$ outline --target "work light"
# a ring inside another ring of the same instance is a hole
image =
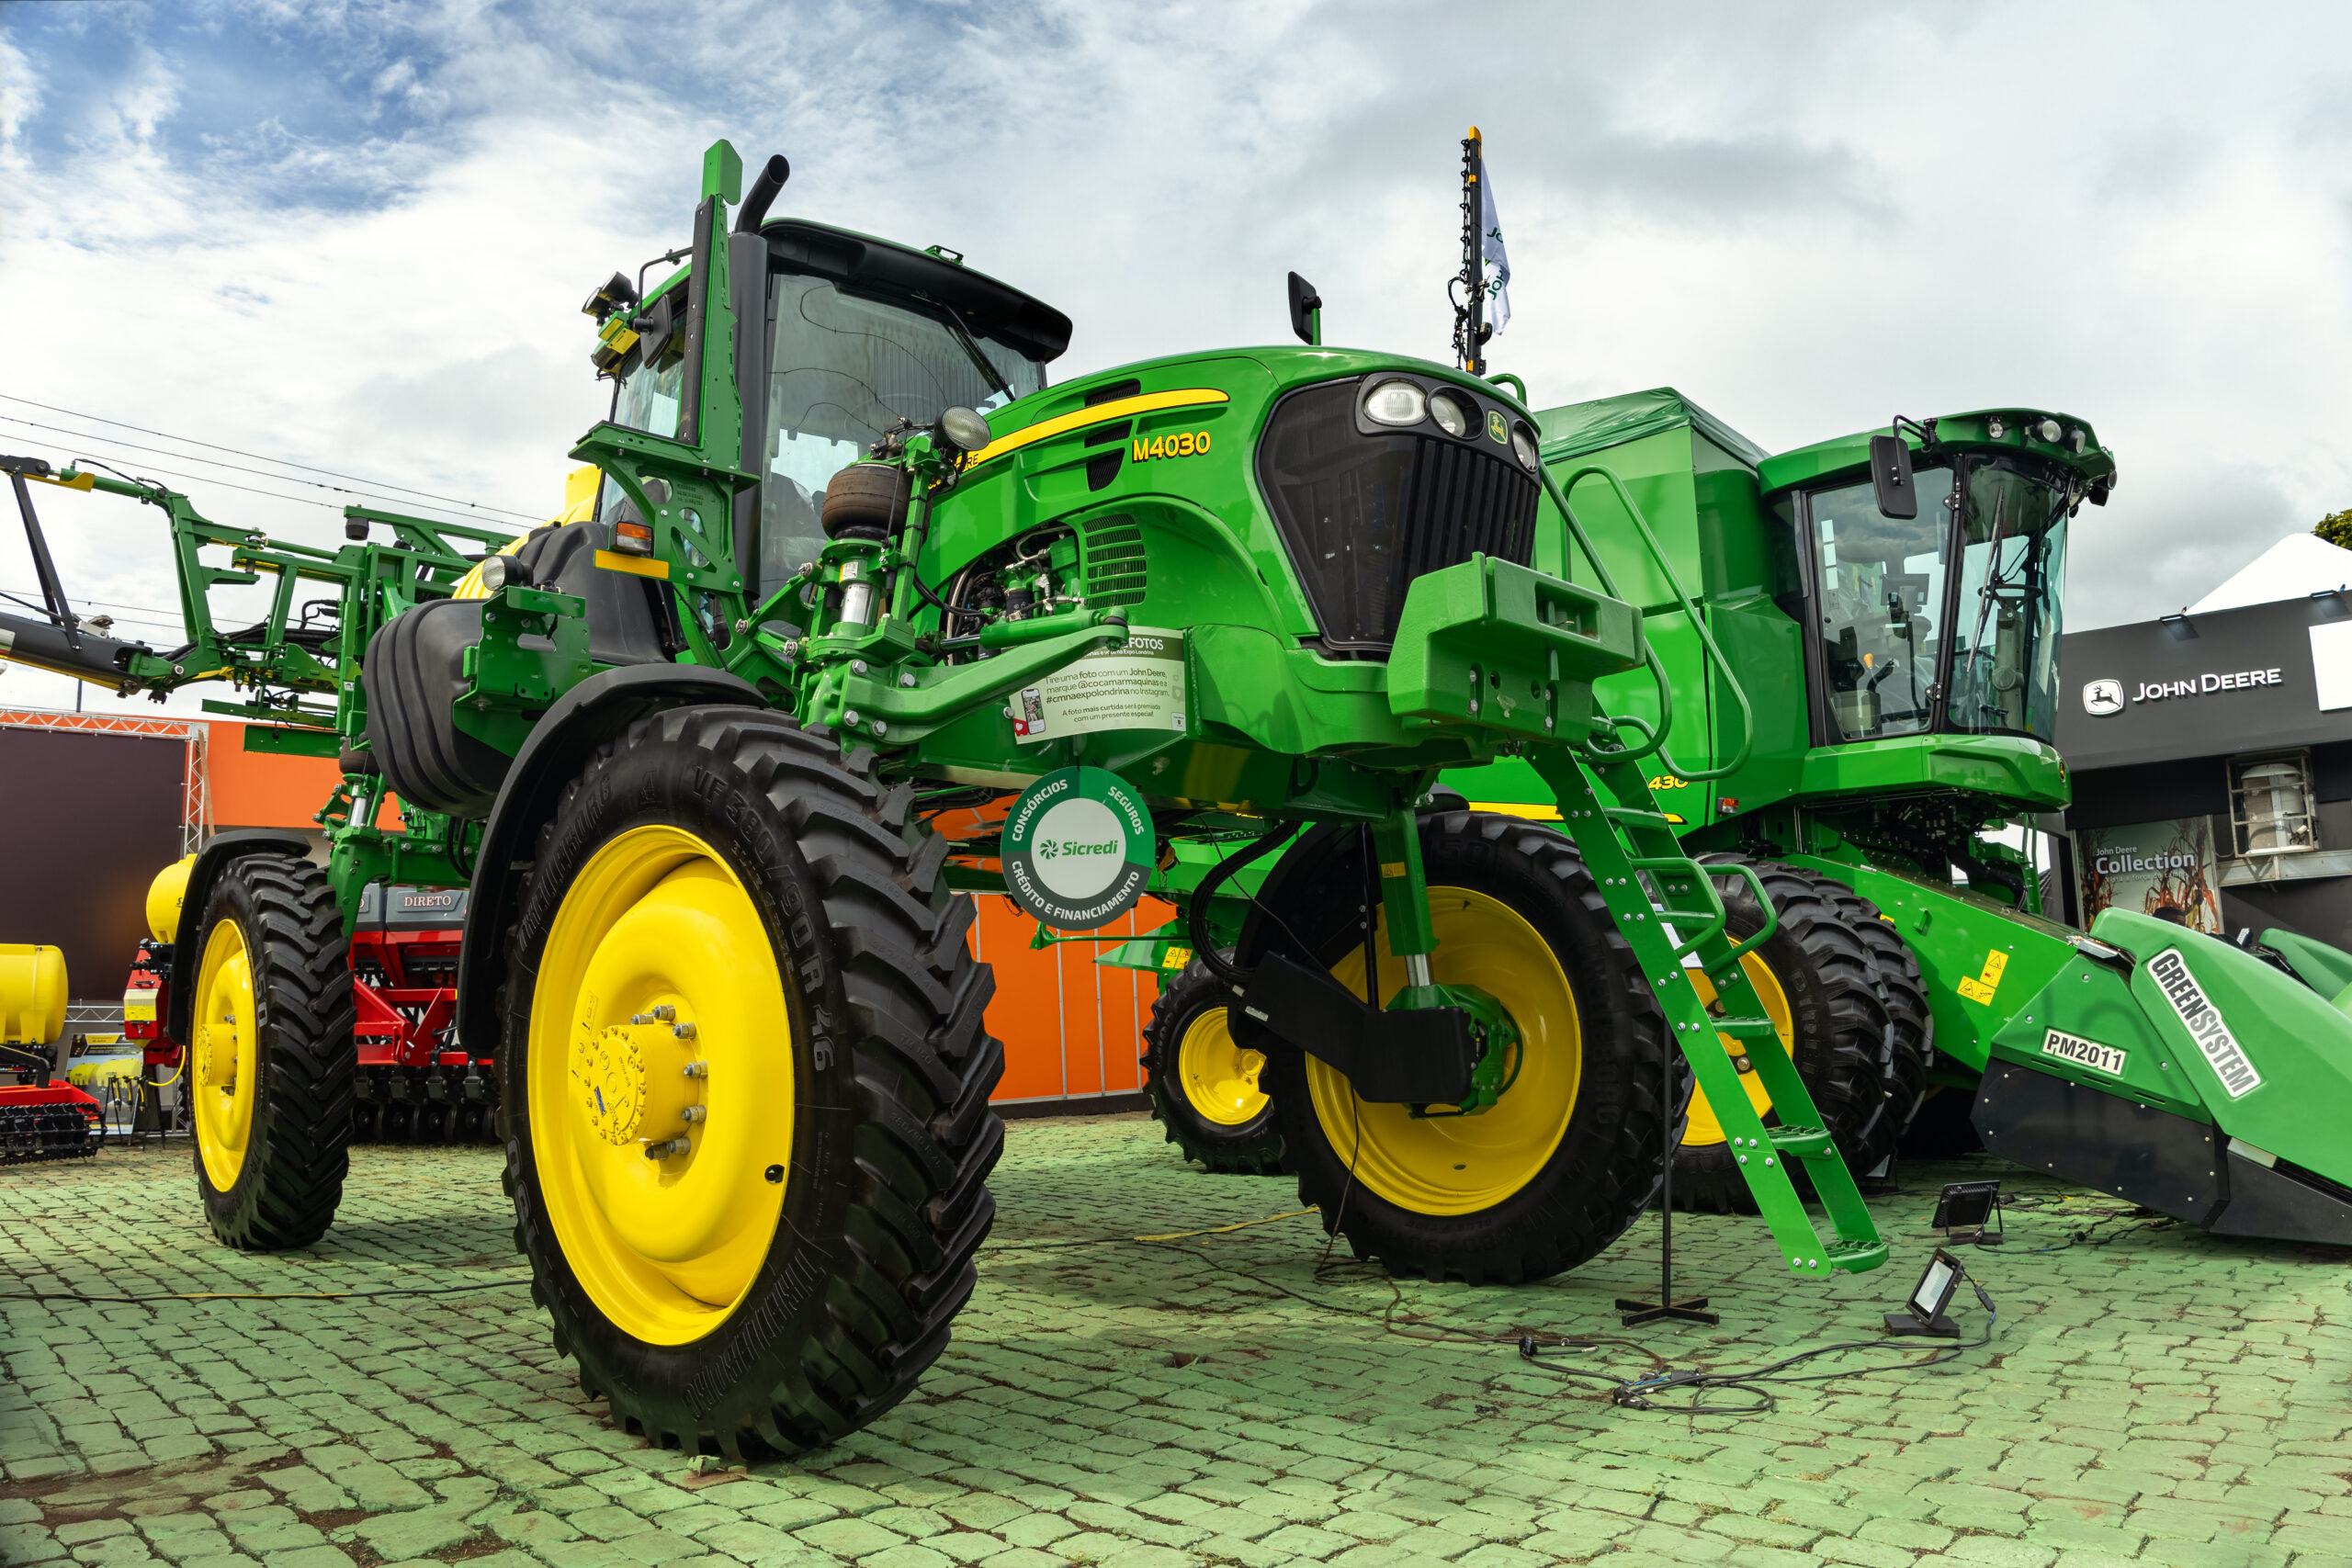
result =
[[[948,409],[941,417],[941,428],[947,439],[963,451],[969,452],[981,450],[990,444],[992,434],[983,416],[969,408],[958,406]]]

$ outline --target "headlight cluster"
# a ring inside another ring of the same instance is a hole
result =
[[[1481,414],[1478,404],[1467,394],[1445,389],[1431,391],[1415,381],[1393,378],[1376,382],[1363,400],[1362,417],[1382,426],[1403,429],[1432,422],[1448,435],[1458,440],[1477,441],[1488,435],[1499,443],[1506,439],[1505,413]],[[1508,423],[1508,445],[1517,461],[1531,476],[1539,472],[1541,460],[1535,432],[1525,421],[1512,419]]]

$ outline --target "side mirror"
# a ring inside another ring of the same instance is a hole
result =
[[[1310,345],[1320,346],[1319,315],[1323,304],[1313,286],[1295,271],[1288,274],[1288,299],[1291,327],[1295,334],[1303,342]]]
[[[1911,456],[1908,446],[1899,435],[1889,434],[1871,436],[1870,446],[1870,463],[1877,506],[1883,516],[1892,519],[1910,519],[1917,517],[1918,509]]]

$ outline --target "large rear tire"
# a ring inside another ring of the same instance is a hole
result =
[[[686,707],[642,720],[594,756],[541,832],[514,928],[499,1066],[508,1191],[558,1349],[577,1359],[582,1390],[605,1398],[617,1423],[662,1445],[733,1457],[814,1449],[865,1426],[904,1396],[940,1352],[975,1280],[973,1258],[993,1218],[986,1179],[1002,1146],[1002,1126],[987,1103],[1003,1060],[981,1020],[993,980],[965,945],[974,908],[943,883],[944,841],[908,823],[909,789],[877,784],[864,751],[845,761],[830,734],[756,707]]]
[[[1781,863],[1751,863],[1780,917],[1777,932],[1742,963],[1849,1168],[1858,1174],[1874,1168],[1891,1153],[1901,1116],[1906,1114],[1923,1072],[1916,1042],[1890,1025],[1890,994],[1873,936],[1861,931],[1866,903],[1838,885]],[[1754,1214],[1758,1205],[1729,1149],[1724,1129],[1702,1092],[1694,1092],[1673,1171],[1672,1196],[1677,1209]],[[1729,912],[1728,934],[1742,941],[1763,927],[1763,912],[1744,877],[1718,873],[1713,880]],[[1758,1075],[1743,1067],[1740,1083],[1769,1126],[1780,1121]],[[1804,1192],[1811,1190],[1793,1161],[1790,1171]],[[1736,1061],[1747,1057],[1736,1041],[1724,1041]],[[1709,856],[1701,863],[1719,865],[1736,857]],[[1899,1109],[1894,1101],[1898,1085],[1906,1098]]]
[[[309,863],[273,855],[247,855],[233,860],[218,874],[201,917],[187,1071],[197,1180],[209,1224],[220,1240],[242,1250],[277,1250],[310,1246],[330,1228],[347,1173],[353,1100],[355,1008],[340,915],[324,872]]]
[[[1166,1140],[1211,1173],[1280,1174],[1283,1168],[1282,1138],[1270,1099],[1260,1085],[1265,1055],[1235,1042],[1227,1019],[1231,990],[1196,958],[1161,989],[1144,1033],[1144,1089]]]
[[[1337,1070],[1295,1048],[1272,1052],[1265,1076],[1304,1204],[1314,1204],[1359,1257],[1377,1259],[1394,1272],[1480,1283],[1535,1280],[1581,1265],[1619,1236],[1657,1190],[1672,1122],[1690,1082],[1678,1055],[1673,1093],[1661,1100],[1665,1022],[1639,965],[1571,841],[1550,827],[1497,814],[1453,811],[1423,818],[1420,843],[1439,945],[1430,961],[1434,980],[1480,987],[1507,1009],[1522,1039],[1517,1074],[1492,1109],[1464,1117],[1415,1117],[1408,1106],[1362,1101]],[[1349,988],[1363,993],[1363,951],[1357,917],[1366,880],[1352,851],[1333,854],[1314,875],[1268,879],[1282,890],[1278,916]],[[1404,964],[1387,953],[1384,925],[1379,968],[1384,999],[1403,984]]]

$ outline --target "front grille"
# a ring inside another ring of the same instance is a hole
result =
[[[1409,431],[1365,435],[1355,425],[1360,379],[1306,388],[1283,399],[1270,420],[1257,455],[1260,483],[1329,647],[1338,649],[1384,649],[1392,643],[1410,581],[1421,574],[1458,564],[1480,553],[1531,565],[1538,486],[1504,447]]]

